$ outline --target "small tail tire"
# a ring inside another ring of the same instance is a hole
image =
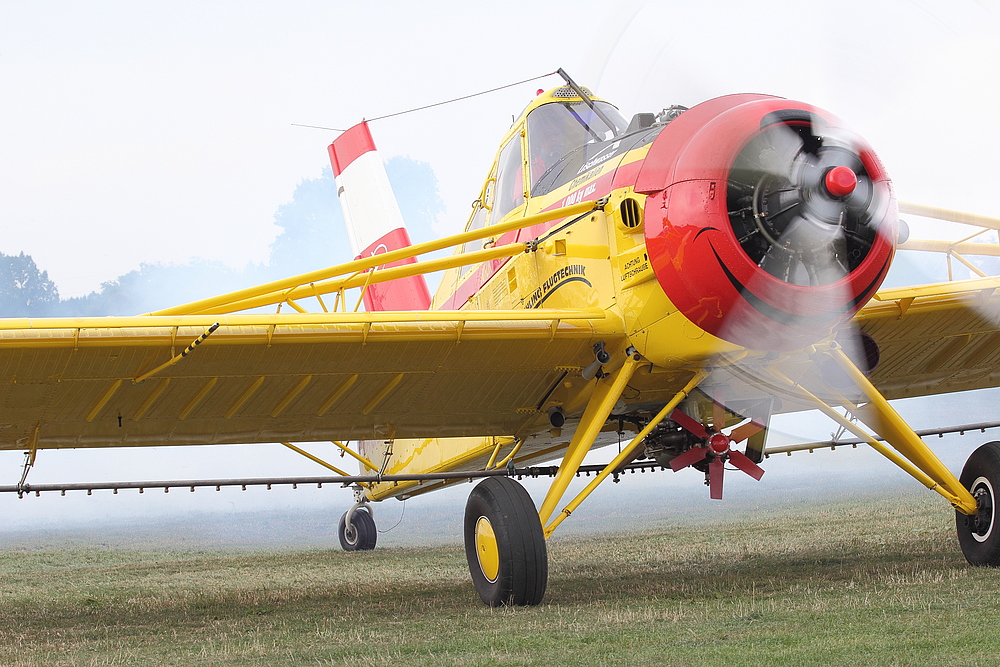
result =
[[[483,602],[491,607],[537,605],[543,598],[547,584],[547,553],[544,535],[535,505],[524,487],[514,480],[503,477],[491,477],[478,484],[470,494],[465,511],[464,534],[467,559],[474,585]]]
[[[998,518],[997,494],[1000,490],[1000,442],[989,442],[979,447],[971,454],[964,467],[960,479],[963,486],[969,490],[976,499],[979,509],[977,515],[971,516],[956,511],[956,522],[958,538],[964,555],[971,565],[995,567],[1000,566],[1000,522]]]
[[[338,533],[341,545],[344,551],[365,551],[374,549],[377,541],[377,531],[373,516],[363,508],[354,510],[350,525],[347,524],[347,511],[342,516],[339,523]]]

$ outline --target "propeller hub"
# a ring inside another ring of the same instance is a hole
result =
[[[828,171],[824,179],[825,186],[830,195],[837,198],[842,198],[853,193],[858,183],[857,174],[849,167],[841,165],[833,168]]]
[[[721,433],[713,434],[708,442],[708,444],[712,452],[717,456],[722,455],[729,451],[729,448],[731,441],[729,437]]]

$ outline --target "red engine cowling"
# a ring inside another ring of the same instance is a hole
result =
[[[771,96],[743,94],[713,99],[689,109],[664,128],[652,145],[636,180],[636,191],[647,195],[644,218],[648,253],[658,281],[673,304],[692,321],[715,336],[748,348],[771,350],[798,349],[829,335],[851,318],[878,289],[890,266],[898,231],[898,213],[890,181],[874,152],[862,139],[844,129],[835,117],[810,105]]]

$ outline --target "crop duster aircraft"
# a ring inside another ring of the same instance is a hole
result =
[[[547,585],[546,540],[599,484],[629,468],[654,467],[705,476],[710,499],[722,498],[725,470],[761,479],[767,428],[773,414],[817,408],[837,423],[853,442],[868,444],[954,506],[962,552],[974,566],[1000,564],[1000,531],[994,510],[1000,482],[1000,442],[979,447],[956,479],[886,400],[998,386],[997,277],[879,291],[898,246],[941,251],[931,242],[907,241],[889,177],[872,148],[826,111],[801,102],[758,94],[732,95],[626,119],[613,107],[563,75],[567,84],[537,95],[505,134],[472,211],[464,234],[411,246],[366,122],[351,128],[330,145],[330,153],[356,259],[341,265],[137,317],[0,320],[0,448],[27,450],[26,475],[39,449],[285,442],[338,473],[332,477],[32,485],[25,480],[1,490],[27,494],[60,489],[155,488],[319,482],[354,484],[356,502],[340,520],[340,540],[348,551],[376,546],[373,501],[411,497],[458,481],[482,478],[470,493],[464,521],[466,552],[475,589],[488,605],[540,603]],[[350,475],[293,443],[332,442],[359,461],[360,474]],[[967,241],[943,249],[979,272],[965,254],[997,255],[997,245]],[[544,473],[553,479],[539,508],[515,478]],[[606,466],[582,465],[591,448],[627,441]],[[563,501],[570,481],[582,470],[597,473],[574,499]],[[432,300],[422,277],[431,271],[445,272]],[[416,262],[418,255],[453,247],[452,256]],[[998,230],[998,220],[967,215],[964,221]]]

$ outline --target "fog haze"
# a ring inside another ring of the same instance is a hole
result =
[[[553,71],[560,66],[629,115],[735,92],[763,92],[804,100],[833,111],[877,149],[902,200],[1000,216],[995,190],[1000,135],[991,131],[1000,102],[1000,50],[997,2],[798,3],[685,2],[509,2],[498,3],[182,2],[171,3],[73,2],[0,3],[0,121],[7,130],[0,137],[0,253],[27,253],[49,275],[72,314],[135,314],[342,261],[348,251],[325,150],[337,132],[297,127],[293,123],[343,128],[363,119],[442,101]],[[371,124],[415,242],[461,230],[505,129],[538,89],[559,85],[556,76],[496,93]],[[151,525],[198,515],[287,517],[330,514],[331,522],[350,504],[350,492],[326,488],[285,490],[136,492],[0,497],[0,531]],[[320,474],[322,469],[279,445],[110,451],[41,451],[29,482]],[[730,473],[722,508],[770,499],[908,484],[899,471],[866,448],[773,458],[761,483]],[[696,471],[641,476],[604,487],[568,523],[599,525],[632,504],[668,513],[711,506]],[[915,429],[999,419],[995,391],[902,403]],[[902,253],[886,285],[944,280],[944,260]],[[931,443],[954,471],[988,434],[944,437]],[[470,486],[462,485],[406,504],[452,515],[458,517]],[[831,427],[808,415],[775,425],[801,437],[827,438]],[[915,235],[958,239],[966,230],[944,223],[909,218]],[[0,484],[19,480],[22,453],[0,452]],[[397,519],[401,503],[378,505],[380,528]],[[332,445],[309,448],[334,458]],[[595,463],[611,458],[601,450],[590,455]]]

